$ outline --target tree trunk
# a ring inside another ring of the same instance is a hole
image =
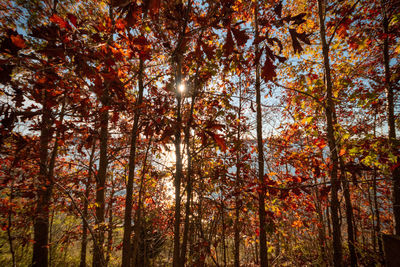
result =
[[[318,0],[318,7],[320,30],[320,34],[324,61],[325,79],[325,83],[327,96],[327,100],[325,109],[327,125],[327,136],[329,147],[331,164],[332,164],[330,176],[331,176],[331,214],[333,230],[333,251],[334,249],[333,263],[335,267],[342,266],[342,255],[341,232],[338,213],[340,207],[338,197],[339,183],[337,175],[338,171],[338,155],[335,136],[334,122],[335,106],[333,100],[333,93],[329,57],[329,48],[326,41],[325,18],[324,20],[325,8],[325,0]]]
[[[87,239],[87,233],[88,227],[87,222],[88,210],[89,200],[88,202],[90,191],[90,187],[92,176],[93,170],[93,166],[95,147],[95,142],[93,142],[92,148],[89,160],[88,172],[88,176],[85,185],[84,201],[84,205],[82,215],[85,219],[82,219],[82,238],[81,242],[80,263],[80,267],[86,267],[86,261]]]
[[[48,96],[46,90],[43,94],[43,112],[41,125],[40,144],[40,159],[39,184],[37,191],[36,215],[34,219],[34,239],[32,263],[32,267],[44,267],[48,266],[48,244],[49,222],[49,210],[53,184],[51,177],[49,177],[48,161],[49,149],[49,145],[51,138],[50,128],[51,126],[51,112],[47,104],[47,100]]]
[[[180,238],[181,204],[181,198],[180,193],[181,181],[183,177],[182,167],[181,146],[181,128],[182,124],[181,111],[181,93],[178,89],[181,84],[182,80],[182,60],[179,56],[176,63],[176,72],[175,83],[176,89],[177,111],[176,127],[174,145],[175,145],[176,165],[176,170],[174,184],[175,188],[175,192],[174,229],[174,241],[173,264],[174,267],[180,267]]]
[[[380,260],[383,260],[384,256],[382,241],[380,231],[380,216],[379,205],[377,195],[377,183],[376,178],[377,174],[375,169],[373,176],[373,183],[374,203],[374,207],[376,215],[376,233],[378,241],[379,257]]]
[[[240,201],[239,194],[241,187],[240,171],[241,171],[240,165],[241,151],[241,133],[240,128],[242,104],[242,91],[241,76],[238,82],[240,82],[239,87],[239,103],[238,116],[239,122],[237,126],[238,127],[237,132],[237,136],[236,159],[236,186],[235,191],[236,189],[235,204],[235,211],[234,232],[234,267],[240,267],[240,209],[241,205]]]
[[[260,257],[260,267],[268,267],[267,247],[266,236],[266,231],[265,227],[266,223],[265,198],[266,192],[264,181],[264,157],[263,150],[262,125],[261,98],[261,91],[260,70],[260,66],[258,62],[256,62],[256,80],[255,84],[256,96],[257,128],[257,138],[258,160],[258,180],[260,188],[259,193],[258,214],[259,212],[259,227]],[[259,35],[258,22],[258,1],[256,1],[255,12],[254,16],[255,24],[255,39],[258,39]],[[258,54],[259,52],[259,48],[258,44],[255,44],[255,53]]]
[[[356,233],[355,228],[353,224],[353,209],[350,196],[349,184],[345,173],[344,167],[344,163],[340,160],[341,169],[342,177],[341,175],[344,196],[346,205],[346,218],[347,224],[348,244],[350,256],[350,266],[354,267],[357,266],[357,257],[355,247],[355,239],[354,237]]]
[[[188,237],[189,229],[189,221],[191,213],[190,206],[192,195],[192,157],[190,147],[190,130],[193,119],[194,104],[195,100],[196,92],[196,84],[193,89],[191,101],[190,113],[189,116],[188,123],[185,130],[185,139],[187,159],[187,178],[186,176],[187,184],[186,190],[187,196],[185,207],[185,215],[184,228],[182,245],[181,252],[181,266],[184,267],[186,260],[186,254]]]
[[[107,156],[108,136],[108,132],[109,114],[107,109],[102,111],[100,115],[100,151],[99,168],[96,183],[96,216],[95,220],[96,224],[96,238],[97,246],[94,247],[93,260],[93,267],[101,267],[105,265],[104,256],[104,250],[103,246],[104,244],[105,218],[104,214],[105,210],[105,188],[107,173],[108,160]],[[109,105],[108,84],[104,89],[102,99],[101,97],[102,106],[105,107]]]
[[[397,164],[399,160],[396,154],[396,130],[395,126],[394,105],[394,93],[391,81],[390,59],[389,50],[389,24],[390,20],[387,13],[387,8],[383,0],[382,1],[382,11],[383,21],[382,23],[384,36],[383,51],[384,70],[385,78],[385,87],[387,98],[387,116],[389,132],[389,140],[391,147],[392,152],[396,159],[395,166],[392,171],[393,189],[393,207],[395,230],[395,235],[400,235],[400,168]]]
[[[152,143],[152,138],[150,138],[148,144],[145,156],[142,165],[142,170],[140,178],[139,190],[138,199],[137,210],[135,215],[134,226],[134,232],[133,251],[132,258],[133,266],[142,266],[141,262],[145,260],[141,254],[140,256],[140,244],[143,232],[145,230],[143,226],[142,211],[143,195],[145,194],[144,190],[144,186],[146,170],[146,166],[148,154]]]
[[[12,259],[12,266],[15,267],[16,265],[16,260],[15,253],[13,245],[13,239],[11,231],[12,223],[12,216],[13,210],[12,212],[14,193],[14,182],[13,180],[11,186],[10,191],[9,202],[8,219],[7,232],[9,247],[10,252]]]
[[[138,85],[139,91],[136,106],[133,126],[131,134],[131,142],[130,146],[131,148],[129,158],[129,169],[126,193],[125,211],[124,218],[123,250],[122,255],[122,266],[126,267],[130,266],[131,253],[132,249],[131,250],[132,217],[133,195],[133,187],[135,167],[136,151],[136,146],[137,140],[141,106],[143,102],[143,98],[144,88],[143,80],[144,64],[143,59],[140,59],[139,67],[138,80]]]

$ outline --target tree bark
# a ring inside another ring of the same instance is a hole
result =
[[[238,118],[239,120],[237,132],[237,136],[236,159],[236,187],[237,193],[235,197],[235,211],[234,234],[234,267],[240,267],[240,209],[241,205],[239,195],[241,184],[240,174],[241,168],[240,169],[241,147],[241,134],[240,127],[242,103],[242,95],[241,80],[240,78],[239,91],[239,101]]]
[[[185,130],[185,139],[187,159],[187,176],[186,178],[187,182],[186,193],[187,197],[185,205],[185,215],[184,228],[182,245],[181,252],[181,266],[184,267],[186,260],[186,255],[188,236],[189,231],[190,215],[191,215],[190,204],[192,196],[192,157],[190,147],[190,130],[193,119],[194,105],[196,94],[196,85],[195,85],[192,92],[190,112],[189,116],[188,123]]]
[[[51,124],[51,111],[47,104],[47,100],[48,96],[47,91],[44,91],[43,96],[43,112],[41,125],[40,144],[40,149],[39,156],[40,154],[39,184],[37,192],[36,215],[34,219],[34,239],[32,263],[32,267],[44,267],[48,266],[48,245],[49,223],[49,208],[53,185],[52,180],[49,176],[48,163],[49,149],[49,145],[51,138],[51,134],[50,130]]]
[[[396,130],[395,126],[394,105],[394,93],[391,81],[390,59],[389,48],[389,27],[390,19],[389,19],[387,6],[385,6],[385,1],[381,0],[382,12],[383,19],[382,24],[384,36],[383,51],[384,72],[385,78],[385,86],[387,102],[387,116],[389,132],[389,141],[391,148],[392,153],[395,157],[394,167],[392,171],[393,188],[392,192],[393,196],[393,207],[395,230],[395,235],[400,235],[400,168],[397,164],[399,160],[396,151]]]
[[[150,150],[152,142],[152,138],[150,138],[147,147],[145,156],[143,160],[142,166],[142,170],[140,178],[139,190],[138,199],[137,210],[135,214],[134,227],[133,251],[132,258],[133,266],[141,266],[144,261],[143,255],[140,255],[140,244],[143,232],[145,230],[143,226],[143,218],[142,214],[143,208],[142,209],[143,203],[143,197],[145,193],[144,189],[145,182],[146,166],[148,154]]]
[[[126,193],[125,211],[124,218],[123,250],[122,255],[122,266],[126,267],[130,266],[131,253],[132,249],[131,249],[132,217],[133,195],[133,187],[135,167],[136,151],[136,147],[141,107],[143,101],[144,85],[143,80],[144,68],[144,64],[143,59],[140,59],[139,67],[138,80],[138,86],[139,90],[138,95],[138,99],[136,103],[136,106],[133,126],[131,134],[131,142],[130,146],[131,148],[129,158],[129,169]]]
[[[351,201],[350,194],[349,183],[345,174],[344,164],[341,159],[340,161],[341,171],[342,175],[341,176],[344,196],[345,200],[346,208],[346,220],[347,224],[348,244],[350,256],[350,266],[354,267],[357,266],[357,257],[355,247],[355,237],[354,239],[355,233],[356,235],[355,228],[353,222],[353,207]]]
[[[342,266],[342,255],[341,232],[338,213],[340,207],[338,197],[339,184],[338,177],[338,155],[335,136],[334,122],[335,106],[333,100],[333,86],[331,78],[331,74],[329,56],[329,48],[326,41],[325,18],[324,19],[325,9],[325,0],[318,0],[318,8],[320,29],[320,33],[324,63],[326,94],[327,98],[325,110],[327,125],[327,136],[330,153],[331,167],[331,174],[330,172],[331,180],[331,214],[333,230],[333,251],[334,249],[333,263],[335,267]]]
[[[84,205],[82,213],[83,218],[85,219],[82,219],[82,238],[81,242],[80,263],[80,267],[86,267],[87,237],[87,233],[88,227],[87,222],[88,210],[89,200],[88,202],[90,191],[90,186],[92,178],[93,170],[93,166],[95,147],[95,142],[93,142],[92,148],[89,160],[88,172],[88,176],[85,185],[84,201]]]
[[[94,247],[93,260],[93,267],[101,267],[105,266],[104,255],[104,249],[103,247],[104,243],[105,221],[105,188],[107,173],[108,160],[107,156],[108,136],[108,130],[109,116],[108,109],[106,109],[100,113],[100,151],[99,168],[97,177],[96,182],[96,199],[95,203],[96,207],[96,216],[95,220],[96,224],[96,236],[97,246]],[[109,99],[108,84],[103,91],[103,95],[101,101],[103,107],[107,107],[109,104]]]
[[[175,80],[176,92],[177,110],[176,127],[174,145],[175,145],[176,165],[176,170],[174,182],[175,190],[174,228],[174,241],[173,264],[174,267],[180,267],[180,237],[181,205],[181,198],[180,194],[181,188],[181,183],[183,176],[182,168],[181,143],[181,128],[182,124],[181,111],[181,93],[178,89],[181,84],[182,80],[182,60],[180,56],[179,56],[176,63],[176,75]]]
[[[265,200],[266,190],[264,182],[264,162],[262,130],[262,122],[261,99],[261,95],[260,66],[258,62],[256,62],[256,79],[255,83],[256,97],[257,128],[257,139],[258,161],[258,171],[259,193],[258,195],[259,199],[258,207],[259,219],[259,227],[260,257],[260,267],[267,267],[268,265],[267,247],[266,236],[266,221]],[[259,35],[258,22],[258,1],[256,1],[255,6],[254,22],[255,26],[255,39],[258,39]],[[259,48],[258,44],[255,44],[255,53],[258,54],[259,52]]]

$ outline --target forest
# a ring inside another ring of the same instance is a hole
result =
[[[400,2],[395,0],[37,0],[2,0],[0,4],[0,266],[62,267],[151,266],[233,266],[385,266],[391,258],[387,252],[386,238],[400,236],[400,141],[397,133],[400,129]]]

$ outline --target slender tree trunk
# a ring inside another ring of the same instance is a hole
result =
[[[256,80],[255,84],[256,96],[257,130],[257,138],[258,160],[258,179],[260,188],[259,193],[259,212],[259,231],[260,253],[260,267],[267,267],[268,265],[267,249],[266,232],[265,228],[266,224],[265,198],[266,192],[264,181],[264,162],[262,130],[262,122],[261,99],[261,95],[260,66],[258,62],[256,62]],[[258,1],[256,1],[255,12],[254,16],[255,24],[255,39],[258,39],[259,35],[258,22]],[[258,54],[259,52],[259,48],[258,44],[255,44],[255,53]]]
[[[176,165],[176,170],[174,183],[175,189],[175,199],[174,230],[174,242],[173,265],[175,267],[180,267],[180,237],[181,205],[181,198],[180,194],[181,188],[181,183],[183,176],[182,167],[181,144],[181,128],[182,124],[181,109],[181,100],[182,98],[181,93],[178,89],[181,84],[182,80],[182,60],[180,56],[176,63],[176,72],[175,83],[176,89],[177,111],[176,127],[174,145],[175,145]]]
[[[316,209],[318,216],[319,221],[321,225],[318,230],[318,237],[320,245],[320,251],[322,259],[322,263],[323,262],[327,259],[325,250],[326,246],[325,228],[323,214],[320,201],[318,188],[315,188],[315,199],[316,199],[315,203]],[[317,183],[317,177],[314,177],[314,182]]]
[[[113,235],[113,199],[115,192],[114,185],[114,181],[112,186],[113,186],[110,197],[110,201],[108,211],[109,209],[109,217],[108,228],[107,247],[105,263],[105,266],[108,266],[110,260],[111,252],[112,254]]]
[[[143,226],[142,212],[143,210],[142,205],[143,207],[143,197],[145,188],[144,187],[146,170],[146,166],[148,154],[152,143],[152,138],[150,138],[148,144],[142,166],[142,170],[141,174],[140,179],[137,209],[135,216],[134,225],[134,235],[132,261],[134,266],[141,266],[141,262],[144,260],[142,255],[140,255],[140,243],[145,244],[142,239],[142,235],[145,230]]]
[[[235,204],[235,212],[234,233],[234,267],[240,267],[240,209],[240,200],[239,195],[241,184],[240,174],[241,168],[240,162],[241,154],[241,130],[240,132],[241,123],[242,98],[241,78],[240,76],[239,83],[240,81],[239,88],[239,103],[238,116],[239,122],[237,126],[238,127],[237,132],[237,136],[236,159],[236,186],[235,191],[236,189]]]
[[[222,266],[226,267],[227,265],[226,248],[226,234],[225,232],[226,228],[225,221],[224,216],[225,218],[224,209],[225,209],[223,200],[221,200],[221,212],[222,230],[222,239],[223,257],[223,261],[224,265]]]
[[[16,260],[15,253],[13,245],[13,239],[11,231],[12,223],[12,209],[13,205],[14,189],[14,181],[12,181],[10,192],[9,201],[8,220],[7,233],[9,245],[9,248],[12,259],[12,266],[15,267],[16,265]]]
[[[326,79],[325,83],[327,96],[327,103],[325,109],[327,124],[327,136],[330,152],[330,157],[332,166],[330,175],[331,177],[331,214],[333,230],[333,248],[334,252],[333,259],[333,263],[335,267],[342,266],[342,255],[341,232],[338,213],[340,207],[338,197],[339,184],[338,177],[338,155],[335,136],[334,122],[335,106],[333,100],[333,93],[329,57],[329,48],[326,41],[325,21],[324,17],[325,11],[325,0],[318,0],[318,8],[320,28],[320,32],[323,54],[325,75]]]
[[[396,155],[396,128],[395,124],[394,107],[394,92],[391,81],[390,59],[389,48],[389,24],[390,20],[388,16],[388,8],[385,4],[385,0],[382,0],[382,11],[383,21],[382,23],[384,35],[383,52],[384,69],[385,79],[385,86],[387,98],[387,116],[389,132],[389,140],[391,147],[393,155]],[[396,162],[393,164],[397,166],[392,170],[393,190],[393,207],[395,230],[395,235],[400,235],[400,168],[397,164],[399,160],[397,156],[396,157]]]
[[[380,231],[380,216],[379,205],[377,195],[377,183],[376,179],[377,175],[376,170],[374,170],[373,179],[373,184],[374,202],[374,206],[376,217],[376,233],[378,241],[379,257],[381,261],[384,258],[382,241]]]
[[[144,86],[143,80],[144,78],[143,74],[144,72],[144,64],[143,59],[140,59],[139,67],[138,80],[138,87],[139,89],[134,118],[133,128],[131,134],[131,142],[130,146],[131,148],[129,158],[129,169],[126,193],[125,211],[124,218],[123,250],[122,255],[122,266],[126,267],[130,267],[131,251],[132,251],[131,246],[132,220],[133,193],[133,187],[135,167],[136,151],[136,146],[137,140],[141,106],[143,102]]]
[[[348,244],[350,255],[350,266],[354,267],[357,266],[357,257],[355,247],[355,228],[353,224],[353,209],[350,196],[349,184],[345,173],[344,166],[344,165],[341,159],[340,161],[341,169],[341,175],[343,190],[346,206],[346,216],[347,228],[348,240]]]
[[[373,186],[370,186],[369,181],[367,184],[368,188],[367,190],[368,202],[371,215],[372,228],[371,235],[372,244],[374,253],[376,253],[377,252],[376,247],[377,241],[376,243],[376,238],[375,229],[376,231],[375,222],[375,218],[374,205],[373,200],[371,194],[371,190],[369,189]]]
[[[107,109],[102,111],[100,115],[100,151],[99,168],[96,183],[96,216],[95,220],[96,224],[96,236],[97,246],[94,247],[93,260],[93,267],[102,267],[105,265],[104,256],[104,248],[105,216],[105,189],[107,173],[108,160],[107,156],[108,136],[108,132],[109,114]],[[103,95],[101,99],[102,105],[104,107],[109,105],[108,84],[103,91]]]
[[[88,227],[87,222],[88,210],[89,200],[88,202],[90,191],[90,187],[92,176],[93,170],[93,166],[95,147],[95,142],[93,142],[93,143],[89,160],[88,172],[88,176],[86,180],[85,186],[84,201],[84,205],[82,213],[83,218],[85,219],[82,219],[82,232],[83,230],[81,243],[80,262],[80,267],[86,267],[86,262],[87,240],[87,233]]]
[[[181,252],[181,266],[184,267],[186,260],[187,240],[188,242],[189,225],[191,212],[190,208],[190,204],[192,196],[192,158],[190,146],[190,130],[193,119],[193,115],[196,90],[196,84],[193,89],[193,93],[192,94],[190,112],[189,116],[188,123],[185,130],[185,139],[187,159],[187,176],[186,178],[187,182],[186,193],[187,197],[185,207],[185,215],[184,228],[182,245]]]

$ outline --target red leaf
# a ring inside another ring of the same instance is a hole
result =
[[[249,38],[249,37],[244,30],[240,30],[238,29],[232,28],[232,32],[236,40],[238,46],[242,46],[246,44],[246,43]]]
[[[13,44],[19,48],[25,48],[26,44],[25,46],[25,41],[23,39],[20,35],[11,35],[11,40]]]
[[[275,67],[270,59],[267,58],[265,61],[264,65],[262,69],[261,77],[267,82],[267,81],[271,81],[274,77],[276,77]]]
[[[148,45],[149,43],[145,37],[144,36],[140,36],[136,38],[131,42],[134,42],[132,43],[136,45],[143,46]]]
[[[223,152],[225,152],[227,148],[226,143],[225,145],[225,140],[220,136],[219,135],[216,135],[215,134],[214,139],[219,147],[220,147]]]
[[[223,47],[224,53],[225,56],[227,57],[232,54],[232,53],[234,49],[234,43],[231,31],[229,29],[228,31],[225,43]]]
[[[67,17],[72,24],[76,27],[77,27],[77,17],[74,15],[70,13],[66,15],[68,16]]]
[[[331,186],[325,186],[321,188],[320,187],[319,193],[320,191],[320,199],[322,200],[326,200],[331,189]]]
[[[69,26],[67,22],[63,19],[57,15],[55,13],[50,19],[51,22],[58,24],[60,28],[67,28]]]
[[[127,23],[126,22],[124,19],[119,18],[119,20],[118,18],[115,25],[117,29],[122,31],[123,30],[125,29]]]
[[[213,138],[216,143],[220,148],[223,152],[225,152],[227,148],[227,146],[226,146],[224,138],[219,135],[209,131],[206,132]]]
[[[215,54],[214,49],[214,48],[205,44],[204,42],[200,41],[200,44],[204,53],[205,53],[208,59],[211,60],[213,59]]]

